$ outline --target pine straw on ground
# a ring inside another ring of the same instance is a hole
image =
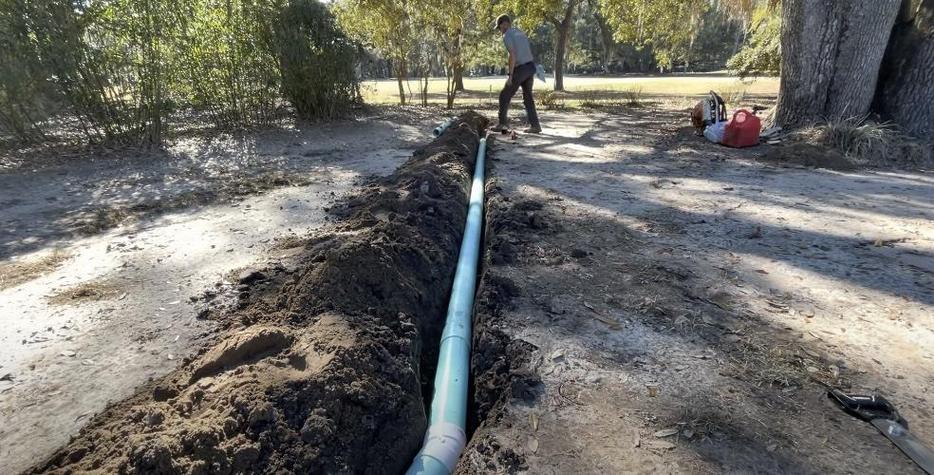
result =
[[[67,253],[57,249],[37,259],[29,260],[23,262],[19,261],[15,261],[0,263],[0,290],[13,287],[29,281],[48,273],[56,269],[66,260],[70,257]]]

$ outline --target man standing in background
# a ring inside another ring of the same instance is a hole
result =
[[[505,14],[499,16],[496,21],[496,27],[503,35],[505,45],[509,55],[508,76],[506,84],[499,97],[499,110],[498,125],[492,130],[497,131],[508,130],[508,110],[511,101],[520,86],[523,92],[523,101],[530,126],[525,133],[541,133],[541,128],[535,106],[532,90],[536,73],[536,68],[532,54],[530,43],[526,34],[512,26],[511,18]]]

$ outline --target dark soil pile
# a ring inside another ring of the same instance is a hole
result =
[[[277,288],[255,292],[269,298],[255,298],[227,318],[228,335],[144,392],[102,413],[67,446],[34,473],[68,473],[92,470],[107,473],[401,473],[418,450],[427,424],[422,383],[434,362],[462,234],[475,153],[487,119],[468,112],[442,137],[420,150],[391,176],[376,182],[332,211],[340,218],[332,230],[307,242],[302,266]]]

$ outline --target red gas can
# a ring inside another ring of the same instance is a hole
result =
[[[731,147],[738,148],[754,146],[758,144],[761,130],[761,123],[760,119],[747,110],[742,109],[735,112],[733,118],[726,126],[722,144]]]

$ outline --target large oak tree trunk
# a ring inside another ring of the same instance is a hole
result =
[[[910,134],[930,140],[934,140],[934,0],[904,0],[901,13],[895,26],[882,69],[875,108],[883,117],[894,121]]]
[[[875,95],[880,67],[902,0],[783,0],[783,7],[781,88],[776,114],[776,122],[785,127],[803,125],[823,120],[835,120],[866,115],[869,111]]]

